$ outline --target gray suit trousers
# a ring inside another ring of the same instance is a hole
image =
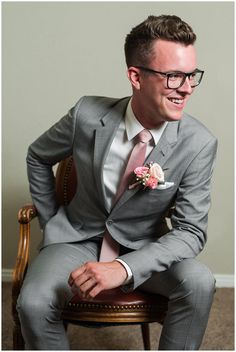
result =
[[[17,307],[21,323],[23,336],[26,343],[26,348],[32,350],[69,350],[69,343],[61,317],[61,311],[72,295],[70,288],[67,282],[71,271],[88,261],[97,261],[100,248],[100,239],[69,244],[62,243],[50,245],[43,248],[29,269],[22,288]],[[195,350],[199,349],[206,327],[215,289],[215,281],[208,268],[194,259],[186,259],[173,265],[167,270],[154,275],[138,288],[143,290],[164,295],[170,299],[167,316],[164,323],[159,344],[159,350]]]

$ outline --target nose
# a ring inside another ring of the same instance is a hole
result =
[[[191,87],[189,77],[186,77],[186,78],[183,85],[176,90],[178,91],[186,94],[190,94],[189,95],[193,92],[194,88]]]

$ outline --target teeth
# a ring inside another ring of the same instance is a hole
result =
[[[183,101],[183,99],[173,98],[169,98],[170,101],[176,104],[181,104]]]

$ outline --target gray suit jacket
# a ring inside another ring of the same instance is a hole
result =
[[[132,251],[119,257],[129,265],[133,273],[133,283],[130,289],[134,289],[150,277],[153,273],[165,270],[173,263],[178,262],[185,258],[195,257],[202,249],[206,241],[206,236],[208,213],[210,205],[210,184],[217,145],[215,137],[198,121],[186,114],[178,121],[169,123],[157,145],[153,150],[147,160],[159,163],[165,171],[165,180],[175,184],[168,189],[144,190],[140,187],[131,190],[127,189],[112,210],[108,211],[102,175],[103,165],[119,124],[124,115],[130,97],[121,99],[98,97],[83,97],[68,114],[41,136],[29,147],[27,159],[29,183],[33,201],[40,215],[39,219],[44,232],[43,247],[53,243],[81,241],[102,234],[107,227],[112,236],[121,244]],[[55,196],[55,183],[52,166],[69,155],[73,155],[79,181],[76,195],[68,206],[58,208]],[[161,229],[161,223],[166,210],[175,203],[175,210],[171,219],[173,229],[163,236]]]

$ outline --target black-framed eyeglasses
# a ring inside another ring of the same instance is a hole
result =
[[[188,77],[190,85],[193,88],[199,85],[202,79],[204,72],[204,71],[197,69],[192,72],[188,73],[177,71],[162,72],[154,70],[153,69],[142,66],[134,66],[144,71],[149,72],[155,74],[159,74],[165,76],[167,80],[167,88],[172,89],[177,89],[181,87],[185,82],[186,78]]]

